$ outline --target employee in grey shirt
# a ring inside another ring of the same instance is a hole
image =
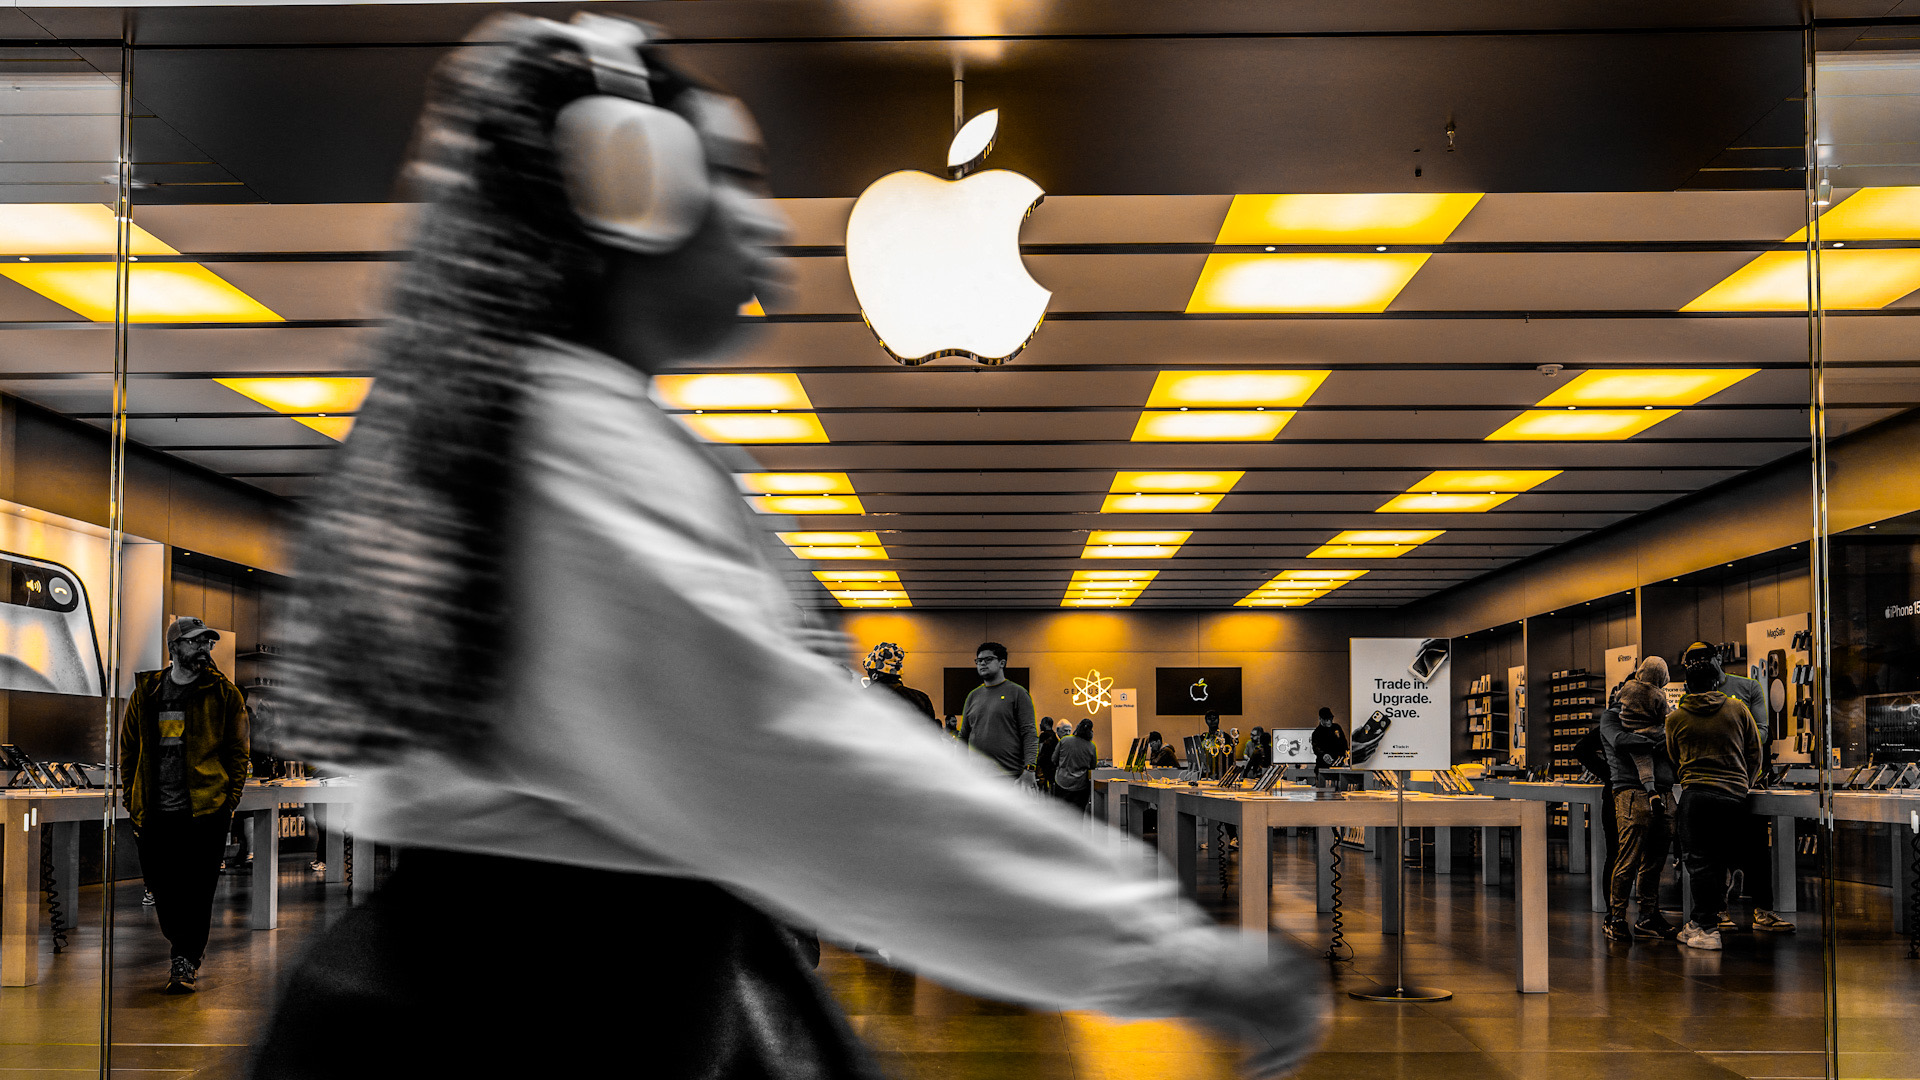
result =
[[[1036,784],[1039,743],[1035,710],[1029,692],[1023,687],[1006,679],[1005,671],[1009,656],[1006,646],[997,642],[983,642],[976,650],[976,669],[983,682],[966,697],[961,737],[966,743],[1023,784]]]

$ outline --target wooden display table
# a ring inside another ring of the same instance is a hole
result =
[[[104,793],[97,790],[52,791],[35,789],[0,790],[4,840],[0,842],[0,986],[23,986],[37,983],[42,917],[40,845],[42,828],[50,828],[56,882],[70,904],[77,895],[78,823],[103,821]],[[249,782],[236,812],[248,826],[254,854],[248,924],[255,929],[274,929],[278,923],[278,807],[283,804],[310,805],[328,817],[327,882],[343,880],[346,818],[329,808],[344,807],[358,799],[358,789],[353,784],[291,781],[266,784]],[[353,887],[356,901],[371,890],[372,873],[358,875]],[[125,808],[115,807],[115,821],[126,820]]]

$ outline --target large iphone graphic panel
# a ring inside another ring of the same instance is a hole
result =
[[[84,584],[79,576],[61,563],[10,552],[0,552],[0,688],[84,696],[104,695],[104,670]]]

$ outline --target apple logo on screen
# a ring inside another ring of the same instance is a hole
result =
[[[1203,677],[1191,685],[1189,691],[1191,700],[1198,702],[1206,702],[1209,693],[1206,681]]]
[[[1051,294],[1031,278],[1019,255],[1019,232],[1026,216],[1045,194],[1030,178],[1007,170],[973,171],[991,150],[997,130],[997,109],[969,120],[953,137],[948,156],[949,181],[917,170],[896,171],[878,179],[861,194],[850,213],[846,237],[847,268],[865,320],[886,351],[902,364],[919,365],[941,356],[962,355],[992,366],[1006,362],[1026,346],[1043,319]]]

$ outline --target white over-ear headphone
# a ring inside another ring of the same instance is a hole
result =
[[[582,12],[569,25],[553,24],[585,51],[594,71],[597,93],[572,101],[557,113],[552,137],[568,194],[578,217],[595,238],[611,246],[646,254],[662,254],[682,246],[704,222],[714,197],[703,142],[692,123],[671,110],[655,105],[640,47],[649,39],[646,28],[637,22]]]

